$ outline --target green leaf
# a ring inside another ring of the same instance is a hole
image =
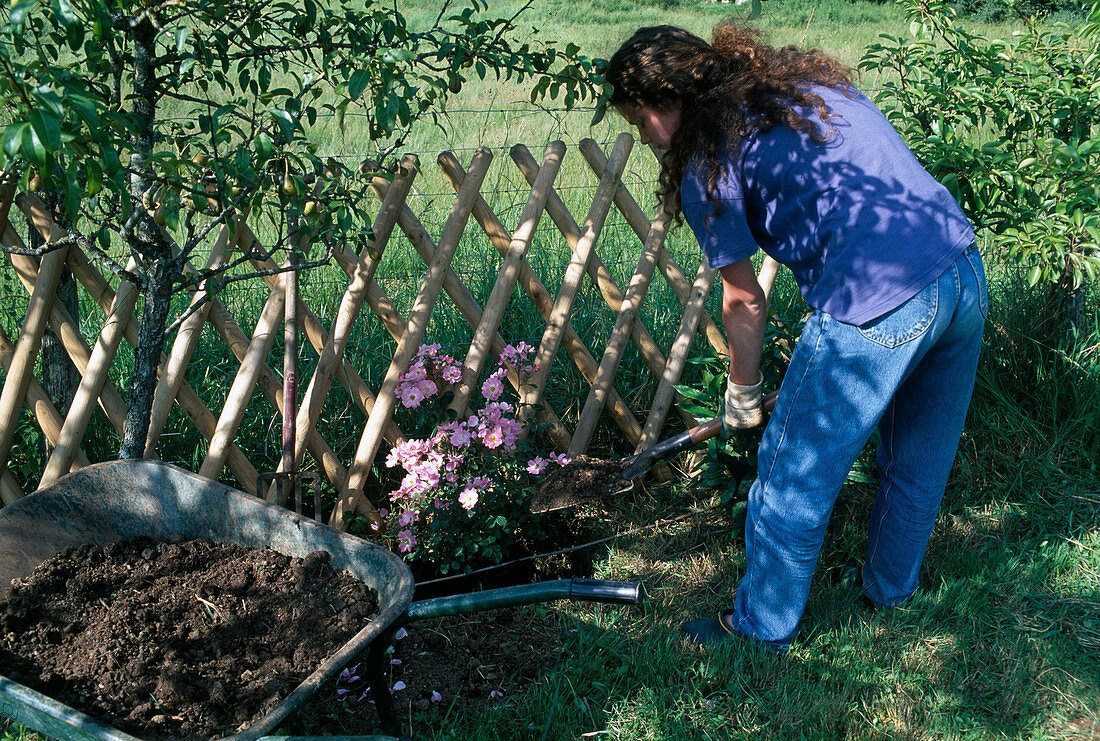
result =
[[[358,69],[353,72],[348,81],[348,95],[352,100],[360,98],[370,83],[370,71],[367,69]]]
[[[255,147],[257,154],[261,160],[266,160],[271,157],[274,147],[273,139],[265,132],[262,131],[256,136]]]
[[[174,31],[174,40],[176,51],[177,53],[181,54],[186,50],[190,35],[190,28],[186,26],[179,26]]]
[[[269,111],[271,118],[278,127],[284,138],[288,140],[292,139],[296,126],[296,120],[285,110],[276,108]]]
[[[22,134],[20,144],[21,153],[24,158],[36,165],[41,169],[45,169],[48,162],[49,153],[40,133],[36,131],[34,125],[29,125],[22,129]]]
[[[390,48],[383,50],[381,57],[382,61],[388,64],[395,64],[412,60],[416,55],[413,50],[404,48]]]
[[[19,159],[22,142],[24,129],[29,128],[30,124],[23,122],[8,124],[4,131],[2,141],[2,149],[9,159]]]
[[[713,393],[708,393],[688,385],[676,385],[675,389],[686,398],[702,402],[713,401]]]
[[[45,146],[51,152],[57,151],[60,147],[61,141],[61,122],[49,112],[40,109],[30,112],[30,123]]]
[[[53,12],[62,25],[68,26],[77,23],[78,19],[74,13],[70,0],[56,0],[53,6]]]
[[[85,164],[86,177],[85,190],[86,195],[90,196],[94,196],[102,190],[103,182],[103,173],[99,162],[93,159],[88,159]]]

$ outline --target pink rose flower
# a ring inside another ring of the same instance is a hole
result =
[[[480,432],[480,438],[483,445],[490,449],[495,449],[501,446],[504,442],[505,438],[504,433],[500,425],[495,425]]]
[[[414,384],[419,382],[427,377],[427,371],[423,362],[417,361],[412,364],[406,373],[402,375],[401,380]]]
[[[536,457],[527,462],[526,470],[533,475],[537,475],[542,473],[548,465],[549,461],[537,455]]]
[[[411,552],[417,543],[417,539],[411,530],[406,529],[399,532],[397,536],[399,543],[399,551],[403,553]]]
[[[487,379],[482,385],[481,390],[483,396],[490,401],[496,401],[501,395],[504,389],[503,385],[499,377],[494,374]]]
[[[479,497],[479,490],[472,486],[468,486],[460,493],[458,497],[460,505],[466,510],[470,510],[477,504]]]
[[[416,384],[409,384],[403,386],[398,392],[402,404],[407,408],[415,408],[419,406],[425,398],[421,389]]]
[[[464,448],[470,445],[473,440],[473,437],[469,430],[464,427],[457,427],[451,435],[449,440],[451,444],[457,448]]]

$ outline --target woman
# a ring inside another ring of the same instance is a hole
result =
[[[709,264],[721,273],[723,322],[732,352],[723,404],[724,433],[762,423],[760,360],[768,306],[749,259],[759,248],[789,267],[812,312],[795,350],[759,449],[758,477],[750,490],[746,526],[746,567],[731,610],[683,624],[685,637],[705,645],[741,635],[780,652],[788,648],[803,612],[831,510],[846,475],[876,427],[882,437],[876,460],[881,480],[870,522],[861,588],[877,607],[895,607],[917,590],[919,570],[957,447],[972,392],[987,303],[985,279],[972,228],[948,192],[922,168],[884,116],[853,86],[847,69],[819,52],[767,46],[751,30],[728,23],[716,27],[711,43],[677,27],[640,28],[612,57],[604,74],[613,91],[609,102],[639,131],[641,142],[664,150],[659,195],[693,230]]]

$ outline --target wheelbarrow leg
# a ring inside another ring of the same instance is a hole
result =
[[[397,628],[389,628],[370,643],[366,660],[366,676],[381,724],[384,733],[399,737],[403,735],[390,691],[389,680],[389,662],[386,657],[393,645]]]

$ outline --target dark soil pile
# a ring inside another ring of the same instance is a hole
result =
[[[328,657],[374,618],[379,612],[377,597],[363,582],[331,568],[327,552],[315,552],[304,558],[291,558],[276,552],[201,541],[163,542],[136,540],[102,547],[84,546],[66,551],[41,564],[28,578],[16,581],[0,601],[0,662],[5,675],[128,733],[153,738],[210,738],[234,733],[270,710]]]
[[[605,460],[584,455],[579,455],[566,465],[551,472],[540,484],[532,500],[531,509],[535,512],[550,511],[603,500],[611,494],[631,485],[621,474],[628,464],[625,460]]]

